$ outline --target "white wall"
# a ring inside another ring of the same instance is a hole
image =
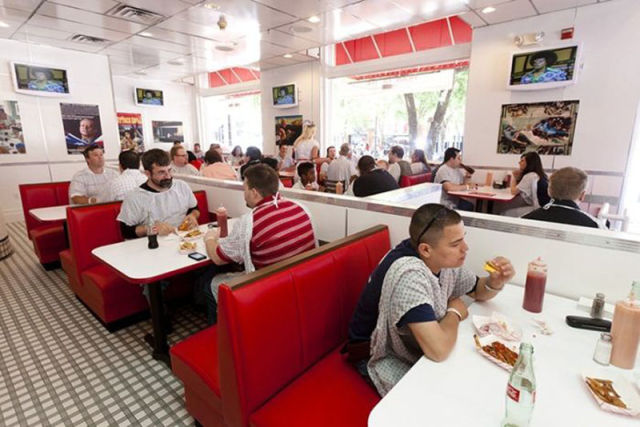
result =
[[[580,103],[573,147],[571,156],[554,156],[543,156],[544,166],[558,168],[571,165],[590,171],[606,172],[613,176],[595,176],[591,187],[594,194],[619,197],[634,124],[634,117],[640,97],[640,80],[637,75],[640,68],[640,58],[637,54],[637,45],[640,40],[640,3],[636,0],[617,0],[482,28],[474,30],[471,55],[465,134],[464,159],[467,164],[501,167],[516,167],[518,156],[496,154],[501,105],[512,103],[578,99]],[[506,87],[512,53],[517,49],[512,42],[515,35],[540,31],[545,31],[544,47],[560,43],[560,29],[575,27],[574,41],[582,44],[582,57],[583,69],[579,72],[577,84],[563,88],[537,91],[508,91]]]
[[[116,159],[119,151],[119,146],[116,117],[113,99],[109,66],[106,56],[72,51],[7,40],[0,40],[0,100],[17,100],[21,116],[26,150],[26,154],[12,155],[0,155],[0,204],[8,221],[21,218],[21,204],[18,191],[18,184],[23,183],[67,180],[78,170],[86,166],[82,155],[69,155],[67,152],[61,116],[60,103],[74,103],[99,105],[100,118],[107,159]],[[10,61],[39,64],[62,68],[68,71],[70,95],[57,98],[26,95],[16,93],[13,89],[10,70]]]
[[[310,120],[314,122],[317,130],[316,139],[322,143],[320,120],[320,98],[322,82],[321,75],[321,70],[319,62],[316,61],[273,69],[262,72],[260,82],[262,110],[263,150],[265,154],[276,154],[275,116],[302,115],[304,120]],[[298,91],[298,106],[286,109],[274,108],[271,89],[275,86],[281,85],[294,82]]]
[[[199,142],[199,132],[196,119],[196,112],[195,91],[193,86],[179,83],[138,78],[133,78],[113,76],[113,88],[117,112],[124,113],[138,113],[142,115],[144,141],[145,149],[156,148],[167,150],[173,145],[164,143],[158,144],[153,144],[152,121],[182,121],[185,146],[192,149],[194,142]],[[134,87],[138,87],[164,90],[164,106],[137,106],[134,101]]]

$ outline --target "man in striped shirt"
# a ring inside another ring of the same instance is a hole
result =
[[[251,211],[240,218],[228,237],[220,238],[217,228],[208,232],[204,238],[207,252],[216,266],[220,266],[233,263],[244,264],[244,272],[249,273],[261,268],[289,258],[305,251],[316,247],[316,240],[310,215],[302,206],[293,201],[284,199],[278,194],[279,180],[277,173],[265,164],[259,164],[246,169],[244,176],[244,199]],[[205,287],[205,292],[210,323],[215,322],[215,315],[218,285],[229,278],[225,276],[217,275],[211,282],[211,286]]]

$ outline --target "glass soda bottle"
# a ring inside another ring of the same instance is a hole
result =
[[[151,216],[151,213],[148,213],[146,223],[146,228],[148,240],[148,249],[155,249],[159,247],[158,241],[157,236],[158,238],[158,230]]]
[[[524,427],[529,426],[535,402],[536,394],[536,384],[532,361],[533,357],[533,346],[529,343],[522,342],[520,346],[519,355],[515,365],[512,371],[507,385],[505,418],[502,424],[503,427]]]

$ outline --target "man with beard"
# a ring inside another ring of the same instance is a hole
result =
[[[120,224],[123,237],[127,239],[147,236],[147,224],[152,223],[157,229],[157,233],[162,236],[169,234],[184,221],[189,222],[189,228],[196,227],[198,223],[199,212],[197,208],[197,201],[192,191],[184,181],[172,179],[170,168],[170,159],[167,153],[160,149],[152,149],[145,152],[142,156],[142,162],[147,181],[127,194],[123,201],[120,213],[117,218]]]

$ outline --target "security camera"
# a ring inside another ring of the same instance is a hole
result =
[[[227,26],[227,21],[224,15],[220,15],[220,17],[217,23],[218,26],[220,30],[225,30]]]

